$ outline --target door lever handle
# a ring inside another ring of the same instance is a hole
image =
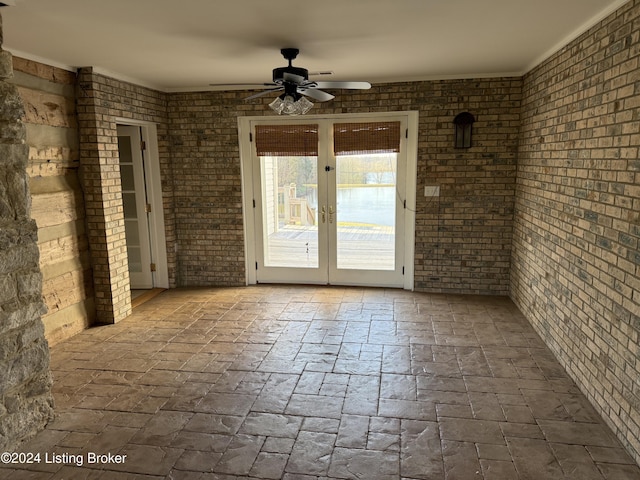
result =
[[[325,206],[322,206],[321,211],[321,213],[322,223],[326,223],[326,210]]]
[[[333,223],[333,217],[334,211],[332,206],[329,206],[329,223]]]

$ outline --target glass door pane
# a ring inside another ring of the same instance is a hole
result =
[[[318,241],[318,205],[317,156],[260,156],[261,173],[262,215],[262,229],[264,252],[264,267],[319,268]]]
[[[151,270],[151,251],[146,208],[146,197],[144,179],[144,169],[142,153],[139,147],[140,143],[140,127],[118,125],[118,147],[125,229],[130,280],[131,288],[153,288],[153,276]]]
[[[392,271],[396,269],[396,246],[395,229],[396,223],[397,153],[364,153],[355,155],[336,155],[336,210],[335,217],[337,233],[336,238],[336,260],[338,269],[369,270],[385,270]]]

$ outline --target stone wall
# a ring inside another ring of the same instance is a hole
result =
[[[511,284],[511,296],[568,372],[640,463],[640,90],[640,1],[635,0],[616,12],[526,75],[523,88],[522,129],[518,165],[518,177]]]
[[[12,449],[22,440],[31,436],[46,425],[53,415],[48,345],[45,339],[41,315],[46,311],[42,299],[42,276],[39,268],[36,224],[30,217],[31,204],[26,170],[29,150],[25,142],[26,132],[23,122],[24,108],[15,86],[6,81],[12,74],[11,54],[0,49],[0,452]]]
[[[85,226],[85,206],[78,176],[79,160],[78,130],[75,101],[76,74],[36,62],[13,57],[14,80],[25,107],[25,123],[29,148],[29,162],[27,167],[32,201],[31,215],[38,227],[38,244],[40,252],[40,265],[43,276],[43,293],[48,312],[43,317],[47,341],[52,345],[85,329],[95,321],[95,311],[88,243]]]
[[[416,220],[415,285],[420,291],[494,294],[507,295],[509,286],[510,251],[515,185],[517,143],[521,89],[521,79],[508,78],[404,83],[378,85],[368,91],[340,91],[332,102],[315,104],[309,114],[362,113],[415,110],[419,112],[419,137]],[[245,282],[242,216],[241,176],[237,130],[237,116],[270,115],[267,104],[273,99],[269,97],[260,102],[243,103],[246,92],[171,93],[168,98],[172,165],[174,182],[178,285],[241,285]],[[459,112],[470,111],[476,118],[472,149],[454,149],[453,119]],[[424,185],[440,185],[440,198],[423,197]]]

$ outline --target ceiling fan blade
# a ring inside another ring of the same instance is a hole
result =
[[[353,82],[345,81],[347,82],[335,81],[318,81],[316,83],[318,88],[325,88],[330,89],[334,88],[339,89],[371,89],[371,84],[367,82]]]
[[[298,92],[306,96],[308,96],[320,102],[328,101],[336,97],[335,96],[326,92],[319,90],[315,88],[303,88],[298,90]]]
[[[229,84],[209,84],[209,86],[216,87],[230,87],[243,86],[264,87],[274,87],[278,85],[274,83],[231,83]]]
[[[286,72],[283,75],[283,81],[293,83],[297,85],[303,83],[306,79],[302,76]]]
[[[275,91],[279,91],[284,89],[284,87],[278,87],[276,88],[271,88],[257,93],[245,98],[244,100],[246,101],[261,97]]]

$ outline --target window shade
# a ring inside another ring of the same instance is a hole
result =
[[[255,130],[256,134],[256,148],[258,156],[318,156],[318,125],[308,124],[310,125],[257,125]]]
[[[368,122],[366,123],[344,123],[334,124],[334,151],[336,155],[351,155],[373,153],[386,153],[399,152],[400,144],[400,122]]]

